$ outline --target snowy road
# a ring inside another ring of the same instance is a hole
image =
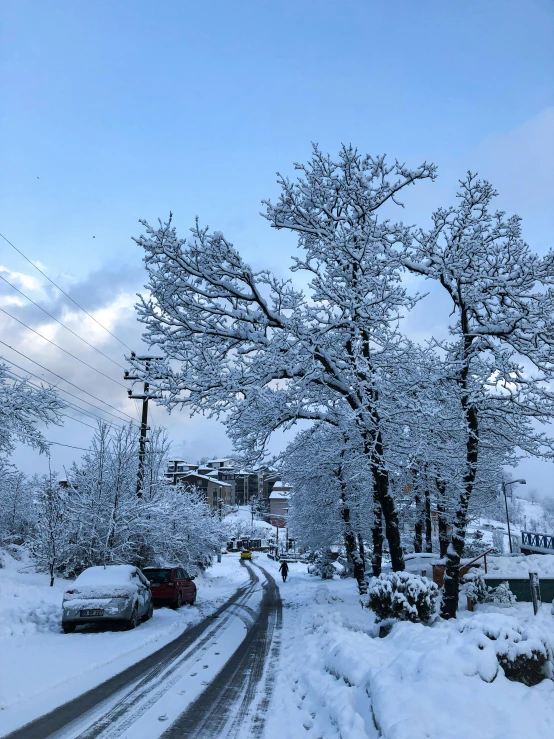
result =
[[[244,739],[261,736],[264,725],[264,714],[270,699],[280,647],[281,602],[277,586],[269,572],[253,563],[248,565],[250,581],[212,615],[168,645],[102,684],[25,727],[9,735],[9,739],[105,739],[146,737],[150,739],[183,737]]]

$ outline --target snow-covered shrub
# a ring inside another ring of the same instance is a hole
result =
[[[329,552],[325,552],[323,553],[319,553],[313,564],[308,567],[308,572],[323,579],[332,579],[336,571],[335,567],[333,565]]]
[[[464,549],[463,557],[472,558],[478,556],[488,549],[487,545],[484,541],[484,535],[482,531],[477,530],[467,537]]]
[[[516,597],[511,591],[507,581],[503,582],[495,588],[488,587],[482,575],[478,575],[467,584],[465,590],[467,596],[471,599],[474,604],[491,603],[502,606],[508,607],[513,606],[516,602]]]
[[[460,631],[471,636],[481,650],[493,648],[499,664],[504,671],[506,678],[513,681],[521,682],[528,686],[536,685],[551,674],[552,662],[552,654],[550,646],[541,636],[523,628],[515,618],[504,616],[500,614],[486,614],[485,618],[475,617],[459,626]]]
[[[499,554],[504,554],[504,535],[503,531],[494,531],[492,535],[492,539],[493,547]]]
[[[528,686],[536,685],[546,678],[545,669],[548,659],[548,654],[545,645],[541,644],[534,647],[529,646],[527,641],[514,644],[502,644],[497,651],[498,662],[503,669],[507,679],[523,683]]]
[[[507,607],[515,605],[516,601],[516,597],[511,591],[508,582],[505,581],[495,588],[491,588],[490,598],[490,602]]]
[[[419,622],[428,622],[433,616],[439,592],[437,585],[428,579],[413,573],[404,571],[400,572],[383,573],[369,584],[367,599],[367,606],[375,612],[378,622],[390,618],[404,621]]]
[[[482,575],[478,575],[465,585],[465,594],[471,599],[474,604],[478,604],[487,602],[490,594],[490,589],[486,584]]]

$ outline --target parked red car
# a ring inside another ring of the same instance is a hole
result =
[[[182,567],[178,567],[156,568],[153,567],[141,569],[145,576],[150,582],[151,588],[152,598],[155,605],[168,605],[178,609],[184,603],[194,604],[196,600],[197,588],[193,581],[194,577],[189,575]]]

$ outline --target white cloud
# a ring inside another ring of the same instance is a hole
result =
[[[0,265],[0,273],[3,273],[9,281],[15,283],[19,286],[28,290],[36,292],[42,290],[43,285],[40,279],[36,278],[36,277],[19,272],[10,270],[10,269]]]
[[[554,107],[549,107],[533,117],[517,128],[510,131],[489,136],[477,148],[472,158],[480,160],[479,171],[491,179],[501,191],[502,198],[512,210],[524,210],[529,213],[541,213],[545,210],[551,211],[554,198]]]
[[[491,181],[499,192],[498,207],[506,210],[509,214],[516,213],[522,217],[524,236],[532,248],[540,253],[554,246],[552,235],[554,228],[554,126],[554,107],[549,107],[511,131],[491,135],[484,140],[471,156],[469,166]]]

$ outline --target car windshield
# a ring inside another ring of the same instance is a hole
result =
[[[164,583],[169,582],[171,570],[169,569],[149,569],[143,571],[145,576],[147,577],[150,582],[157,583]]]

